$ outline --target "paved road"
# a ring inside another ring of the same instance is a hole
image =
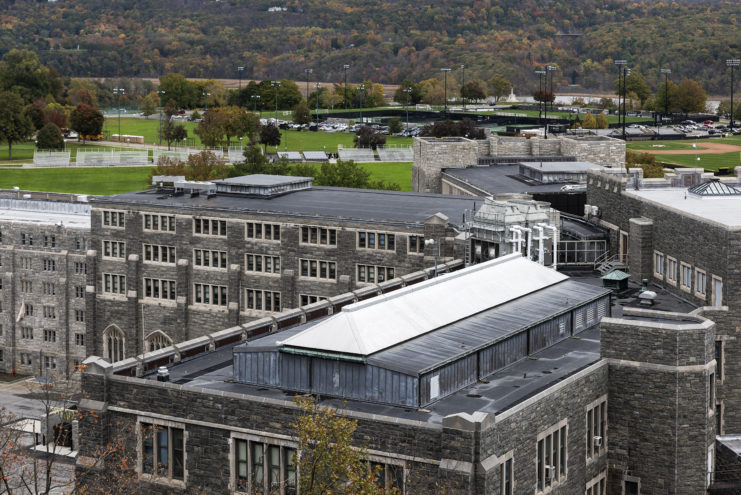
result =
[[[30,378],[28,379],[22,379],[11,382],[4,382],[0,383],[0,407],[4,407],[16,416],[28,418],[39,418],[44,412],[44,405],[41,400],[27,397],[32,391],[33,386]]]

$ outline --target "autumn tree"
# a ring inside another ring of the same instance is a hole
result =
[[[385,145],[386,141],[386,136],[370,126],[366,125],[359,129],[354,138],[354,144],[356,148],[371,148],[375,150],[379,146]]]
[[[397,89],[394,94],[393,100],[398,103],[404,105],[415,105],[421,102],[424,95],[421,84],[416,84],[406,78]]]
[[[293,122],[300,124],[307,124],[311,122],[311,111],[306,101],[307,100],[302,100],[294,107],[293,112],[292,118]]]
[[[469,101],[476,101],[485,99],[487,96],[487,89],[486,82],[480,79],[474,79],[466,82],[465,86],[462,87],[461,92],[461,97]]]
[[[509,80],[499,76],[495,76],[488,80],[488,84],[489,94],[495,98],[495,102],[497,102],[503,97],[509,95],[512,86]]]
[[[82,137],[84,143],[87,135],[97,135],[101,134],[102,129],[104,122],[104,116],[100,111],[81,102],[72,112],[70,116],[70,127],[74,130]]]
[[[141,109],[143,115],[147,118],[156,112],[159,105],[159,97],[157,93],[153,91],[148,94],[142,101]]]
[[[653,105],[655,110],[664,113],[665,111],[669,113],[680,112],[679,95],[679,88],[674,82],[669,81],[660,85],[657,92],[655,94]]]
[[[31,121],[33,125],[35,130],[40,130],[45,124],[47,119],[45,109],[45,102],[42,100],[37,100],[31,104],[27,105],[24,110],[26,114]]]
[[[598,129],[608,129],[609,127],[609,122],[607,116],[603,113],[598,113],[596,119],[596,125]]]
[[[707,97],[705,92],[697,82],[688,78],[684,78],[677,87],[677,100],[680,111],[686,114],[692,112],[701,112],[705,111]]]
[[[6,142],[8,145],[8,158],[12,160],[12,147],[13,143],[22,142],[29,138],[33,132],[33,124],[31,120],[25,113],[23,99],[15,93],[8,91],[4,91],[0,93],[0,142]]]
[[[204,113],[202,120],[194,131],[199,137],[204,146],[213,148],[220,144],[225,132],[224,128],[226,121],[226,117],[223,111],[217,108],[218,109],[212,109]]]
[[[584,120],[582,124],[582,128],[585,129],[596,129],[597,127],[597,121],[595,117],[592,113],[587,113],[584,118]]]
[[[621,87],[621,83],[624,85],[625,93],[634,93],[636,98],[640,102],[641,108],[650,97],[652,93],[644,77],[638,71],[633,71],[623,79],[621,78],[615,81],[615,86],[616,94],[623,94],[623,88]]]
[[[223,133],[226,137],[227,143],[227,148],[230,144],[231,138],[236,137],[248,136],[251,140],[255,133],[256,127],[260,123],[252,113],[247,113],[243,109],[236,106],[225,106],[216,110],[222,114],[222,124]]]
[[[176,106],[180,108],[194,108],[201,98],[201,94],[199,86],[193,82],[189,81],[183,76],[179,74],[169,74],[160,79],[159,91],[163,92],[161,105],[170,100],[174,101]]]
[[[536,102],[542,102],[549,103],[555,101],[555,96],[553,92],[546,90],[539,89],[532,92],[534,93],[532,95]]]
[[[225,164],[224,160],[220,158],[211,151],[204,150],[199,153],[189,154],[187,160],[185,161],[170,157],[160,157],[156,167],[150,172],[149,183],[155,175],[176,176],[185,176],[186,180],[201,181],[205,181],[217,179],[221,179],[229,175],[229,166]]]

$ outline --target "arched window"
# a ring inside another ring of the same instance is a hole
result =
[[[147,352],[155,351],[172,345],[172,340],[166,335],[162,331],[157,330],[149,335],[146,339],[146,346]]]
[[[123,360],[125,353],[125,337],[121,329],[114,325],[110,325],[103,333],[104,349],[104,354],[111,363]]]

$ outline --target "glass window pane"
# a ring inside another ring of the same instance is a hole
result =
[[[172,476],[176,479],[183,479],[184,469],[184,451],[183,430],[178,428],[172,428],[173,455],[173,471]]]
[[[158,466],[161,470],[166,472],[169,461],[168,436],[168,429],[159,427],[157,434],[158,460]]]

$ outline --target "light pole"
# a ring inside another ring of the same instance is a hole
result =
[[[409,127],[409,116],[408,109],[410,101],[410,96],[412,92],[412,87],[404,88],[404,92],[406,93],[406,102],[405,106],[406,114],[406,129],[408,133]]]
[[[162,113],[163,115],[162,108],[162,96],[167,93],[163,90],[158,90],[157,92],[160,97],[159,121],[159,146],[161,146],[162,142]]]
[[[260,99],[260,95],[251,95],[250,97],[252,101],[253,107],[253,114],[257,113],[256,112],[256,104],[259,99]]]
[[[734,94],[734,68],[737,68],[741,62],[739,59],[726,59],[726,64],[731,70],[731,108],[730,127],[731,133],[733,132],[734,118],[734,104],[733,106],[734,100],[733,96]]]
[[[363,118],[362,114],[363,110],[363,100],[365,89],[365,88],[364,84],[361,84],[358,89],[359,90],[360,102],[360,122],[362,126],[363,124]]]
[[[278,117],[278,89],[280,85],[280,81],[272,81],[271,84],[275,89],[274,97],[275,103],[275,114],[276,126],[278,122],[277,115]]]
[[[552,73],[556,71],[556,67],[551,65],[547,65],[546,68],[545,93],[547,100],[551,100],[551,110],[553,110],[551,97],[553,97],[552,88]],[[548,106],[548,101],[544,101],[544,105],[545,125],[544,136],[546,140],[548,137],[548,122],[547,118]],[[548,82],[549,76],[550,74],[551,86],[551,91],[548,90]]]
[[[345,109],[346,111],[348,107],[347,96],[347,71],[350,67],[350,65],[346,64],[343,65],[344,75],[344,101]]]
[[[535,72],[539,77],[539,96],[538,100],[539,106],[539,122],[542,126],[543,122],[543,114],[542,114],[544,103],[543,77],[547,72],[543,70],[536,70]]]
[[[313,69],[309,68],[305,68],[304,71],[306,75],[306,98],[308,103],[309,95],[309,77],[311,73],[312,75]]]
[[[237,67],[239,79],[239,89],[241,92],[242,84],[242,73],[244,70],[244,66],[239,66]]]
[[[671,69],[661,69],[660,72],[665,75],[665,97],[664,95],[665,101],[665,111],[664,116],[665,118],[668,114],[668,75],[671,74]]]
[[[204,113],[208,112],[207,111],[207,106],[208,100],[207,100],[211,95],[211,94],[207,92],[203,92],[202,95],[204,98]]]
[[[551,111],[553,111],[553,105],[555,98],[555,96],[553,92],[553,74],[557,69],[557,67],[552,65],[548,65],[547,64],[546,69],[550,75],[550,89],[549,98],[551,107]]]
[[[438,273],[438,264],[439,248],[439,244],[436,240],[432,239],[427,239],[424,241],[425,245],[431,245],[433,249],[433,253],[435,261],[434,270],[434,277],[437,277]]]
[[[441,71],[443,72],[444,76],[444,113],[447,114],[447,74],[452,70],[449,68],[442,68]]]
[[[460,68],[462,71],[462,77],[461,96],[463,104],[463,109],[464,113],[466,110],[466,106],[465,87],[465,65],[461,63]]]
[[[316,102],[316,121],[319,122],[319,106],[320,86],[321,86],[319,82],[316,82],[315,86],[316,88],[315,96]]]
[[[619,125],[623,125],[623,139],[625,139],[625,129],[624,122],[622,122],[624,118],[622,109],[621,105],[622,91],[622,79],[624,76],[624,67],[627,63],[627,61],[623,59],[615,60],[614,63],[618,68],[619,72],[618,89],[618,105]]]
[[[120,99],[120,95],[125,93],[125,90],[122,88],[114,88],[113,91],[117,98],[116,98],[118,110],[118,142],[121,143],[121,116]]]

